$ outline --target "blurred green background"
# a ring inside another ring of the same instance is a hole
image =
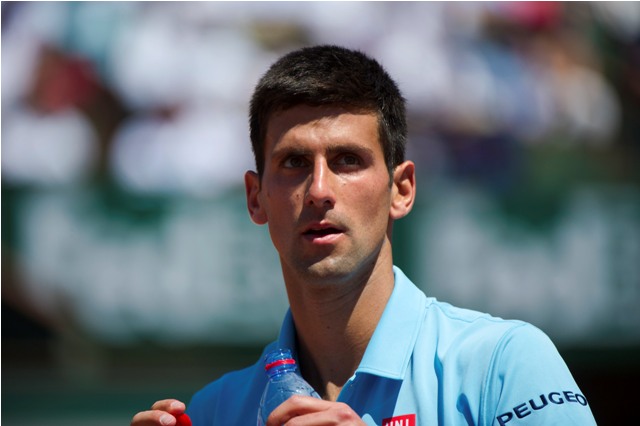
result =
[[[255,362],[263,345],[275,337],[287,305],[276,255],[265,228],[253,225],[246,214],[242,175],[253,167],[247,128],[247,103],[256,80],[276,58],[296,47],[331,42],[362,50],[377,58],[397,80],[408,101],[410,135],[408,156],[417,163],[419,196],[414,211],[394,228],[395,262],[429,295],[457,305],[531,322],[549,334],[563,354],[600,424],[632,424],[640,370],[640,15],[639,2],[501,2],[495,3],[377,2],[2,2],[2,421],[7,425],[126,425],[133,414],[170,395],[188,401],[193,392],[226,371]]]

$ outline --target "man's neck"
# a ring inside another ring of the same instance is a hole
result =
[[[344,384],[354,373],[362,358],[393,289],[394,283],[391,259],[381,265],[376,265],[372,272],[358,282],[352,282],[348,284],[317,288],[299,283],[287,283],[289,298],[297,334],[298,354],[302,375],[325,399],[336,400]]]

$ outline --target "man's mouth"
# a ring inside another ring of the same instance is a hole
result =
[[[302,233],[304,237],[317,242],[328,242],[333,241],[333,236],[338,236],[344,233],[344,229],[339,228],[339,227],[327,222],[328,223],[316,223],[311,225]]]
[[[342,233],[342,231],[336,228],[332,227],[326,227],[328,228],[324,228],[310,229],[303,233],[305,235],[313,237],[323,237],[329,235]]]

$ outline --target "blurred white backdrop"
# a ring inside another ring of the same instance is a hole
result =
[[[11,205],[3,222],[10,230],[7,242],[19,278],[7,289],[25,296],[19,300],[54,323],[77,328],[98,341],[122,344],[142,339],[170,342],[261,342],[275,334],[286,305],[276,256],[263,229],[250,224],[243,205],[242,172],[253,167],[247,128],[247,106],[252,87],[271,62],[284,52],[306,44],[335,43],[367,51],[389,69],[407,97],[411,122],[410,155],[418,164],[422,200],[406,223],[397,259],[428,294],[456,304],[531,321],[565,344],[618,344],[640,340],[640,265],[640,225],[637,158],[627,157],[629,138],[637,137],[637,127],[626,128],[621,86],[601,46],[609,38],[620,46],[636,46],[640,28],[638,3],[596,3],[578,6],[560,3],[214,2],[28,2],[3,5],[2,48],[2,183]]]
[[[251,224],[244,205],[243,172],[254,167],[248,136],[247,104],[256,80],[278,56],[306,44],[333,43],[359,49],[378,59],[395,78],[408,101],[410,135],[408,155],[417,164],[419,197],[413,213],[395,226],[394,260],[430,296],[461,306],[531,321],[550,335],[570,362],[601,423],[626,424],[622,407],[633,405],[628,376],[638,370],[637,351],[640,341],[640,2],[2,2],[2,212],[3,422],[14,425],[125,425],[132,414],[164,396],[188,398],[195,389],[227,370],[253,362],[262,344],[275,336],[287,306],[278,260],[265,228]]]

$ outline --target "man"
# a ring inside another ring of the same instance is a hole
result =
[[[476,312],[460,309],[427,297],[393,264],[391,241],[393,222],[411,212],[416,188],[414,164],[404,159],[406,135],[405,103],[395,83],[377,62],[361,53],[334,46],[316,46],[292,52],[275,63],[258,83],[251,102],[250,127],[257,172],[245,173],[247,206],[253,222],[267,225],[280,260],[290,306],[278,340],[266,348],[287,347],[293,350],[302,374],[323,398],[294,397],[273,411],[267,425],[367,424],[372,425],[498,425],[545,424],[580,425],[595,424],[588,404],[551,341],[539,330],[521,321],[507,321]],[[255,425],[260,397],[267,379],[260,360],[252,367],[225,375],[195,394],[187,411],[195,425]],[[166,399],[134,417],[132,425],[173,425],[185,408],[182,402]]]

